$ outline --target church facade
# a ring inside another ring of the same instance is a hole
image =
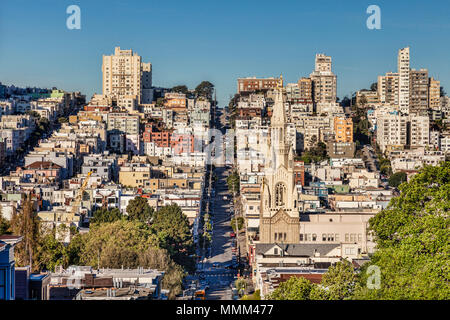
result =
[[[269,146],[266,156],[265,175],[261,188],[260,223],[260,243],[279,243],[290,244],[299,243],[300,239],[300,222],[298,202],[298,194],[295,183],[294,174],[294,152],[291,145],[287,141],[287,126],[285,112],[285,99],[282,76],[275,92],[275,101],[271,120]]]

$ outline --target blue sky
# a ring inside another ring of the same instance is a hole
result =
[[[170,87],[181,83],[193,88],[204,79],[216,84],[219,102],[224,105],[235,91],[237,77],[256,76],[265,77],[283,75],[287,82],[295,82],[299,77],[308,76],[314,67],[315,53],[324,53],[333,57],[333,70],[338,76],[338,96],[342,97],[356,90],[369,87],[380,74],[396,70],[396,58],[399,47],[411,46],[412,68],[426,68],[450,93],[450,1],[422,1],[410,0],[382,1],[324,0],[320,1],[210,0],[157,1],[49,0],[29,1],[2,1],[0,8],[0,82],[24,86],[57,87],[69,91],[80,90],[89,97],[95,92],[101,94],[101,63],[103,54],[112,54],[116,45],[126,49],[131,48],[153,65],[153,85]],[[67,30],[66,25],[66,7],[75,3],[81,7],[81,30]],[[381,9],[381,30],[366,29],[366,7],[376,3]]]

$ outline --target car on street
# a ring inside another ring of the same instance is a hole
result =
[[[218,268],[219,267],[219,263],[214,263],[212,264],[213,268]]]

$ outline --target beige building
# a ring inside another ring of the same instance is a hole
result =
[[[358,106],[362,106],[363,104],[366,106],[374,105],[379,103],[378,91],[361,90],[356,92],[356,102]]]
[[[152,82],[152,68],[151,63],[144,63],[139,55],[131,50],[121,50],[120,47],[116,47],[114,54],[109,56],[104,55],[102,68],[103,76],[103,94],[114,99],[118,102],[124,102],[124,98],[129,103],[132,96],[139,103],[151,103],[151,101],[145,101],[146,94],[145,91],[151,90]]]
[[[304,77],[298,80],[299,96],[300,99],[304,99],[306,101],[311,101],[312,103],[313,97],[313,84],[311,79]]]
[[[378,95],[380,103],[388,104],[398,106],[399,104],[399,74],[390,72],[378,77]]]
[[[331,57],[327,56],[323,54],[316,54],[315,64],[315,68],[314,72],[310,74],[310,78],[313,84],[313,93],[314,103],[327,102],[336,102],[337,92],[337,79],[336,75],[332,71],[332,62]]]
[[[435,78],[431,78],[429,79],[428,102],[428,107],[431,109],[436,110],[440,110],[440,81],[433,79]]]

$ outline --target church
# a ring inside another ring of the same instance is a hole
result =
[[[280,81],[275,91],[275,97],[269,133],[270,135],[268,153],[266,155],[265,176],[261,185],[260,226],[260,243],[271,243],[294,244],[299,243],[300,225],[300,221],[298,203],[298,194],[294,179],[294,152],[291,145],[286,140],[287,132],[287,127],[285,111],[285,98],[282,75]]]

